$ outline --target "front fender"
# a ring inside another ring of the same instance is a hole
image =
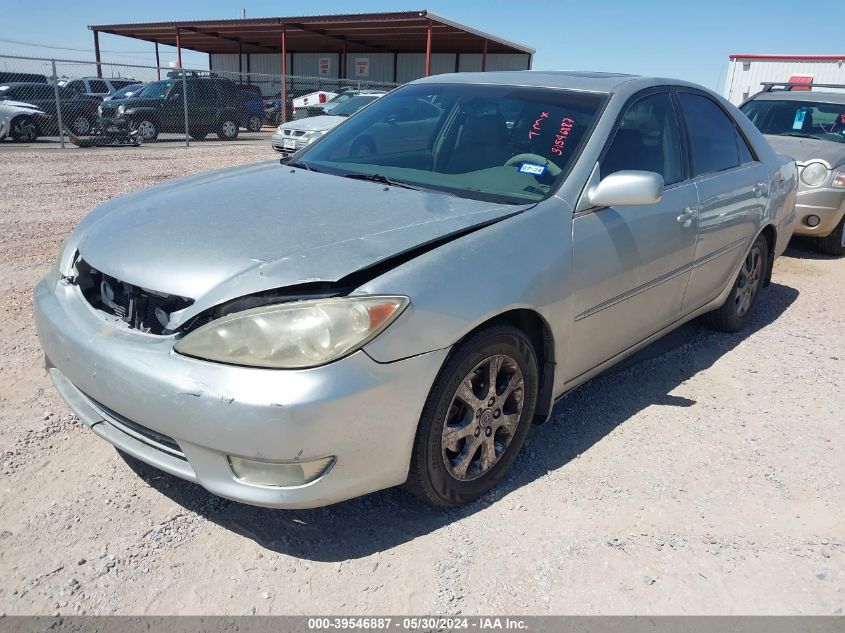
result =
[[[458,238],[401,265],[364,284],[353,294],[401,294],[411,296],[411,305],[385,332],[364,347],[365,351],[378,362],[388,362],[451,346],[476,327],[505,312],[515,309],[528,309],[537,312],[551,327],[556,362],[560,363],[563,350],[567,349],[569,328],[572,318],[571,293],[571,209],[559,198],[551,198],[522,213]]]

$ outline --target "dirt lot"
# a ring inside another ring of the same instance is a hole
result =
[[[494,493],[467,508],[443,513],[423,506],[396,489],[321,510],[285,512],[243,506],[211,496],[198,487],[123,458],[74,419],[53,390],[43,370],[33,324],[31,288],[50,265],[64,237],[93,206],[109,197],[169,178],[226,165],[274,158],[265,143],[132,150],[0,151],[0,498],[0,613],[465,613],[643,613],[842,613],[845,608],[845,392],[845,261],[821,257],[799,244],[780,259],[748,331],[735,335],[718,334],[690,324],[616,371],[590,382],[557,405],[553,422],[533,430],[513,475]]]

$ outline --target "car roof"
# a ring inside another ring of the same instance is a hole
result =
[[[769,92],[762,92],[752,97],[749,101],[754,100],[797,101],[812,101],[831,104],[845,105],[845,93],[824,92],[813,90],[793,90],[789,91],[783,90],[774,90]]]
[[[39,82],[0,82],[0,85],[12,87],[22,87],[35,86],[39,87],[50,86],[52,85]]]
[[[649,77],[620,73],[564,70],[551,71],[529,70],[519,71],[498,71],[453,73],[433,76],[416,80],[411,83],[453,83],[522,86],[544,88],[558,88],[605,93],[617,92],[624,84],[627,90],[638,90],[652,86],[675,85],[702,89],[698,85],[680,80],[664,78]]]

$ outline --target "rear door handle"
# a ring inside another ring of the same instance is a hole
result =
[[[697,217],[698,213],[697,209],[690,207],[685,207],[682,211],[680,215],[677,216],[677,221],[687,228],[691,226],[693,220]]]

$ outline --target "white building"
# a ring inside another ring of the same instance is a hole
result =
[[[764,82],[790,82],[836,84],[845,84],[845,55],[731,55],[724,92],[724,96],[733,103],[738,105],[750,96],[760,91]]]

